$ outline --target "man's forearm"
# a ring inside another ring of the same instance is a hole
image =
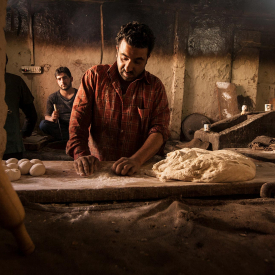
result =
[[[147,139],[141,148],[132,156],[129,158],[137,160],[140,164],[141,165],[144,163],[156,154],[159,150],[163,144],[163,137],[161,133],[152,133]]]

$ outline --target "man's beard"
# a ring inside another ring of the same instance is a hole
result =
[[[72,85],[71,86],[71,82],[69,85],[64,87],[65,88],[60,87],[61,89],[66,91],[70,89]]]
[[[131,80],[135,79],[133,72],[129,72],[131,73],[127,75],[127,73],[125,77],[124,72],[126,72],[124,68],[120,70],[120,74],[122,78],[126,81],[133,81]]]

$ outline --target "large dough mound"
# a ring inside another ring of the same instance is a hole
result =
[[[180,180],[188,182],[231,182],[251,180],[256,176],[256,167],[253,161],[251,161],[248,157],[230,150],[226,150],[208,151],[203,149],[193,148],[191,149],[185,148],[167,154],[167,158],[157,163],[153,166],[153,170],[158,178],[162,181],[171,179],[176,180]]]

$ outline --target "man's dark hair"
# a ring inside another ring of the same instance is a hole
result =
[[[71,73],[69,69],[66,67],[60,67],[56,69],[55,73],[55,77],[56,77],[60,74],[63,73],[67,74],[68,77],[71,77]]]
[[[139,22],[130,22],[129,24],[123,25],[118,33],[116,38],[116,42],[118,47],[123,39],[125,39],[127,43],[131,46],[138,48],[148,48],[148,55],[149,57],[154,47],[155,39],[155,37],[152,31],[147,25],[138,23]]]

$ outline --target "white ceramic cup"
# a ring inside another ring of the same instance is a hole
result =
[[[204,124],[204,131],[210,131],[211,125],[209,124]]]
[[[272,104],[265,104],[265,111],[272,111],[273,109],[273,108]]]

